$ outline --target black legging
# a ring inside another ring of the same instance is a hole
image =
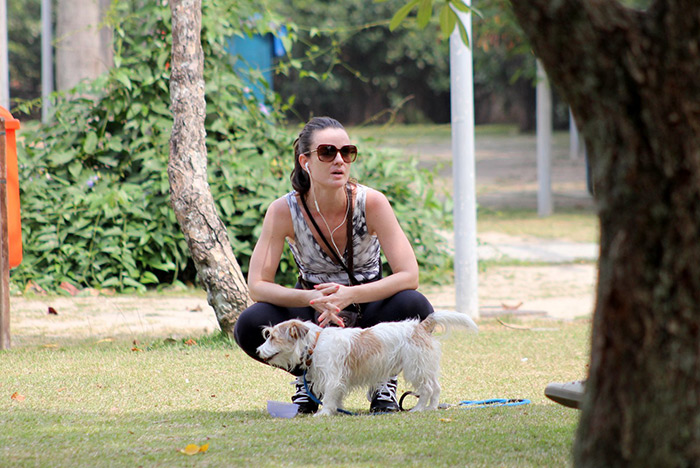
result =
[[[287,320],[296,319],[307,321],[314,321],[315,311],[311,306],[296,308],[287,308],[273,305],[268,303],[260,302],[253,305],[242,312],[237,321],[234,328],[234,337],[239,346],[251,357],[263,363],[256,353],[256,349],[265,341],[262,335],[262,327],[267,326],[272,326]],[[400,321],[412,318],[424,319],[433,312],[433,308],[425,296],[414,290],[405,290],[385,299],[360,305],[362,313],[357,326],[361,328],[367,328],[382,322]]]

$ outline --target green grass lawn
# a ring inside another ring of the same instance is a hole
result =
[[[579,412],[558,406],[544,398],[541,390],[551,380],[570,380],[582,377],[587,359],[590,322],[586,321],[562,322],[557,321],[523,322],[533,330],[517,330],[483,319],[479,336],[454,332],[443,338],[442,389],[441,403],[457,404],[461,401],[500,397],[530,399],[532,404],[514,407],[467,409],[457,407],[418,414],[368,415],[364,392],[354,391],[345,406],[361,415],[326,418],[299,416],[291,420],[270,418],[265,409],[267,400],[288,401],[293,391],[289,374],[252,361],[229,341],[205,336],[191,346],[156,339],[136,346],[129,342],[66,342],[48,347],[32,346],[0,352],[0,467],[55,466],[86,467],[119,466],[450,466],[567,467]],[[189,444],[209,444],[209,451],[189,457],[178,451]],[[399,391],[408,390],[400,380]]]

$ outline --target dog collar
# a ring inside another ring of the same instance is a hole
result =
[[[304,363],[307,368],[311,366],[312,360],[312,356],[320,335],[321,331],[317,331],[316,334],[315,338],[311,346],[307,347],[304,354],[305,354]]]

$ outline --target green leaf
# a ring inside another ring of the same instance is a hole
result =
[[[468,47],[470,46],[469,38],[465,27],[460,18],[457,18],[457,24],[459,28],[461,38],[463,43]]]
[[[456,8],[456,9],[465,13],[471,13],[472,10],[471,7],[466,4],[461,0],[451,0],[448,2]]]
[[[410,12],[421,0],[413,0],[405,5],[395,13],[390,22],[389,27],[390,31],[394,31],[398,26],[406,17]]]
[[[101,283],[101,287],[104,288],[115,286],[119,286],[119,278],[114,276],[112,276]]]
[[[114,78],[122,84],[130,91],[132,90],[132,84],[126,72],[122,69],[114,69]]]
[[[97,160],[103,164],[110,167],[116,167],[118,164],[118,160],[112,157],[108,156],[101,156],[97,157]]]
[[[141,283],[127,276],[123,278],[123,283],[128,286],[132,287],[138,290],[146,290],[145,286]]]
[[[160,282],[159,281],[156,275],[149,271],[147,271],[142,274],[140,278],[140,282],[143,284],[157,284]]]
[[[162,262],[154,261],[149,261],[148,264],[154,268],[158,270],[167,271],[174,271],[176,268],[176,264],[171,261]]]
[[[83,166],[80,161],[75,161],[68,166],[68,170],[71,175],[74,179],[79,179],[81,171]]]
[[[220,199],[220,204],[224,214],[228,217],[233,216],[235,213],[235,208],[233,200],[231,197],[224,197]]]
[[[121,152],[123,149],[122,141],[120,139],[116,138],[110,138],[108,144],[108,148],[113,151],[117,152]]]
[[[83,152],[87,155],[93,155],[96,149],[98,140],[97,134],[94,132],[89,132],[87,135],[83,144]]]
[[[440,19],[441,33],[446,40],[451,35],[454,30],[457,20],[457,16],[448,4],[445,4],[441,10]]]
[[[428,24],[432,15],[432,0],[421,0],[417,16],[417,23],[420,29],[424,29]]]
[[[62,166],[66,164],[70,161],[74,159],[75,155],[75,151],[71,150],[67,150],[69,151],[62,152],[50,153],[49,160],[56,166]]]

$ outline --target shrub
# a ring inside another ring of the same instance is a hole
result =
[[[113,18],[123,18],[115,27],[115,67],[99,79],[76,89],[72,100],[62,96],[55,101],[53,124],[25,133],[20,158],[24,261],[13,273],[12,280],[21,289],[29,280],[51,291],[64,281],[86,287],[144,290],[147,286],[194,280],[195,273],[183,238],[169,204],[167,168],[171,119],[169,104],[170,13],[167,6],[145,1],[137,0],[114,3]],[[225,50],[226,38],[254,30],[264,32],[269,18],[262,18],[257,24],[243,23],[239,18],[249,18],[253,2],[204,2],[202,40],[204,53],[207,108],[206,120],[209,181],[218,211],[227,227],[234,252],[244,271],[260,230],[264,211],[271,202],[291,188],[288,178],[293,159],[291,147],[293,136],[275,116],[283,114],[286,105],[270,92],[266,105],[256,102],[240,77],[234,74]],[[379,154],[368,159],[366,183],[383,190],[407,220],[405,226],[410,238],[419,241],[417,248],[422,265],[445,270],[439,249],[439,239],[426,232],[425,220],[441,221],[443,211],[429,190],[429,174],[416,169],[415,163],[399,165]],[[280,281],[292,282],[296,269],[288,253],[280,265]]]

